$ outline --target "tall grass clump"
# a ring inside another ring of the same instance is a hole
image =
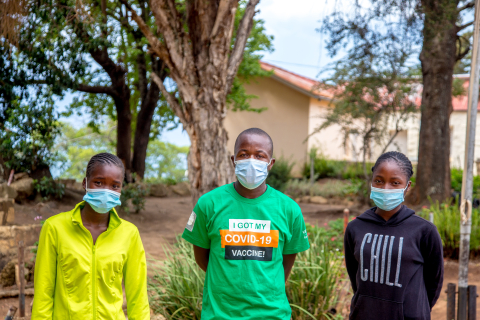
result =
[[[149,291],[153,294],[150,299],[150,306],[156,314],[161,314],[168,320],[172,319],[185,320],[196,320],[201,319],[201,315],[203,292],[205,273],[197,265],[194,258],[193,246],[178,235],[174,248],[164,247],[166,258],[161,267],[154,268],[156,272],[152,279],[149,279]]]
[[[325,233],[325,229],[316,227],[309,226],[309,231],[310,249],[304,252],[298,254],[290,276],[286,286],[286,293],[292,309],[292,318],[297,320],[316,319],[334,319],[334,315],[328,312],[336,305],[338,293],[337,283],[341,274],[341,249],[332,249],[328,242],[333,240],[328,238]]]
[[[429,220],[429,213],[432,212],[434,217],[434,222],[441,237],[444,250],[444,256],[453,259],[457,259],[459,255],[460,241],[460,224],[461,216],[459,206],[455,204],[451,205],[449,204],[455,202],[451,200],[441,204],[438,201],[431,204],[430,208],[425,207],[420,211],[419,215],[425,219]],[[470,240],[470,248],[472,257],[480,255],[480,224],[479,209],[472,209],[472,226]]]

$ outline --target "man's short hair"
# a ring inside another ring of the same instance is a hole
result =
[[[243,135],[247,134],[263,136],[267,138],[269,142],[270,147],[270,151],[269,156],[272,157],[273,155],[273,141],[269,135],[263,130],[259,128],[250,128],[241,132],[237,137],[235,142],[234,149],[235,155],[236,153],[237,147],[239,140],[239,138]]]

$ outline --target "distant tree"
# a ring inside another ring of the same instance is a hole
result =
[[[412,200],[416,202],[426,201],[428,197],[441,201],[450,195],[450,136],[449,117],[453,107],[451,103],[453,75],[455,64],[469,52],[470,42],[461,35],[473,22],[461,24],[463,19],[468,16],[464,12],[471,12],[475,2],[471,0],[423,0],[387,1],[370,0],[365,2],[349,2],[348,5],[354,7],[348,13],[343,9],[347,6],[337,4],[338,9],[324,20],[323,30],[330,36],[327,47],[331,55],[335,55],[340,47],[345,46],[352,48],[358,55],[367,54],[376,50],[386,40],[400,44],[408,43],[419,45],[423,83],[419,151],[416,181],[416,186]],[[399,47],[398,45],[391,48],[393,54]]]
[[[228,108],[227,97],[235,82],[235,77],[244,56],[244,49],[249,41],[249,36],[254,26],[259,27],[254,20],[255,8],[260,0],[238,1],[209,0],[181,1],[151,0],[151,9],[155,18],[155,28],[151,27],[141,16],[136,5],[126,0],[119,0],[128,7],[133,19],[147,39],[153,53],[165,62],[169,69],[169,76],[175,83],[178,92],[169,92],[157,74],[153,72],[151,75],[190,137],[191,145],[188,160],[188,169],[189,179],[192,186],[192,196],[194,203],[203,194],[232,180],[233,172],[226,146],[228,138],[223,122]],[[158,37],[154,30],[158,30],[162,37]],[[257,71],[261,67],[256,65]]]
[[[392,41],[386,38],[382,45],[371,51],[359,53],[356,49],[350,49],[345,57],[335,64],[332,74],[320,88],[334,93],[334,97],[331,103],[333,107],[324,116],[324,121],[314,132],[318,132],[332,125],[339,125],[342,131],[344,144],[358,136],[361,141],[359,149],[354,152],[361,152],[365,180],[370,180],[370,174],[366,166],[367,160],[371,160],[372,146],[377,145],[382,147],[381,154],[386,151],[400,131],[405,129],[406,121],[418,110],[414,100],[418,94],[419,86],[418,81],[407,62],[411,52],[411,47],[407,42],[398,47],[396,41]],[[394,130],[392,134],[391,130],[392,126]]]

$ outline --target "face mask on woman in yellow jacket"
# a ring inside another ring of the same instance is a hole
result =
[[[123,164],[116,156],[104,153],[93,156],[88,165],[84,186],[87,191],[83,202],[79,203],[72,211],[61,213],[48,219],[43,226],[41,231],[35,268],[35,293],[31,320],[75,320],[126,320],[122,309],[123,301],[122,280],[124,284],[127,303],[128,320],[150,320],[150,312],[147,293],[147,274],[145,254],[138,230],[134,225],[120,218],[112,206],[118,205],[124,173]]]

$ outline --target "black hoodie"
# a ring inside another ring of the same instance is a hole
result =
[[[354,292],[351,305],[350,320],[397,320],[401,319],[416,320],[430,320],[430,312],[439,296],[443,281],[443,252],[441,240],[435,225],[416,215],[414,211],[403,205],[400,210],[387,221],[375,213],[376,207],[370,209],[348,224],[344,238],[346,266]]]

